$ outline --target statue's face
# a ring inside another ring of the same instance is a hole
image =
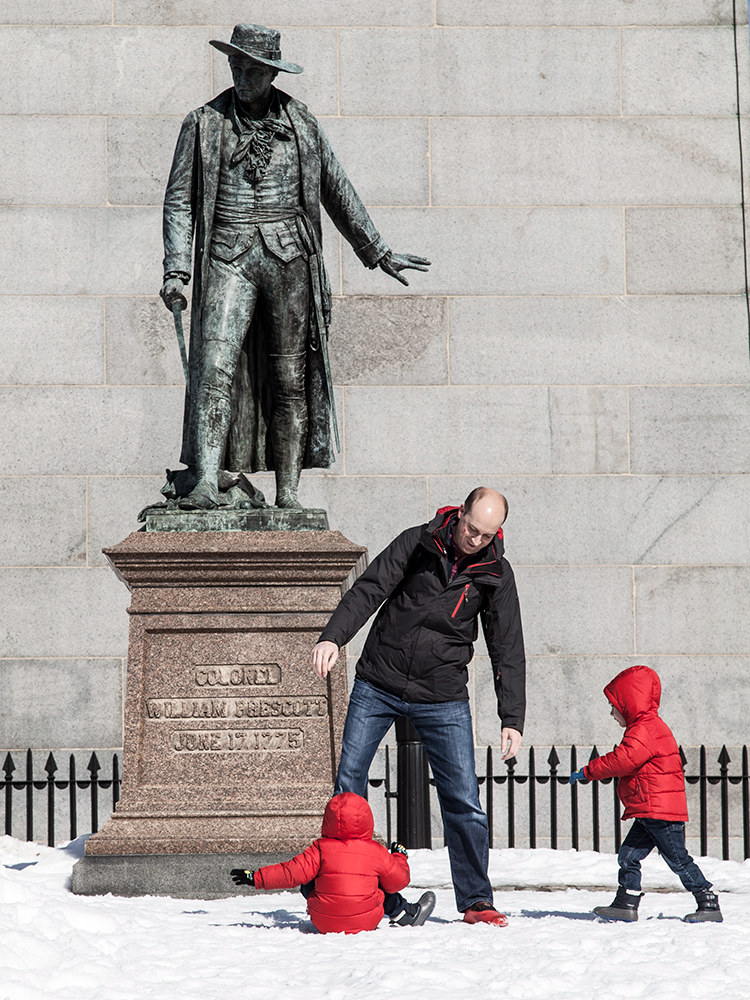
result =
[[[272,84],[278,71],[243,56],[231,55],[229,61],[235,89],[241,101],[247,104],[252,104],[268,96]]]

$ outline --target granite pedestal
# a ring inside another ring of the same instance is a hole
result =
[[[342,657],[325,682],[316,676],[309,661],[312,647],[344,591],[364,565],[366,550],[333,531],[138,531],[104,553],[132,593],[125,714],[122,795],[110,820],[86,842],[85,856],[73,869],[74,893],[163,894],[200,899],[235,893],[227,870],[252,855],[256,865],[294,855],[319,835],[323,809],[332,792],[347,701],[346,667]]]

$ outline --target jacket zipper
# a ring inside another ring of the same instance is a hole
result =
[[[467,582],[462,591],[458,601],[450,617],[454,619],[462,603],[465,598],[470,586]]]

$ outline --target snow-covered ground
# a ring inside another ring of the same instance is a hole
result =
[[[423,928],[395,928],[384,922],[377,931],[353,936],[317,934],[306,916],[303,898],[294,891],[205,902],[162,898],[81,897],[70,894],[70,871],[83,849],[83,838],[58,850],[3,837],[0,841],[0,1000],[245,1000],[403,1000],[510,997],[514,1000],[705,1000],[746,1000],[750,994],[750,865],[701,858],[699,863],[720,894],[725,923],[690,925],[680,920],[695,902],[656,855],[644,864],[644,887],[649,891],[641,903],[639,923],[625,925],[601,922],[590,912],[594,905],[609,902],[615,889],[616,863],[614,856],[572,851],[493,851],[490,870],[498,904],[510,917],[507,929],[464,925],[455,909],[445,850],[411,852],[412,886],[406,895],[414,900],[423,886],[435,888],[438,899],[433,916]]]

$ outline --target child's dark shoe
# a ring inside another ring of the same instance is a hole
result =
[[[612,903],[608,906],[599,906],[594,908],[593,912],[597,915],[606,919],[630,922],[638,920],[638,908],[642,893],[631,894],[620,886]]]
[[[688,914],[683,918],[685,922],[705,922],[709,921],[718,922],[723,922],[723,917],[719,905],[717,894],[709,890],[704,890],[694,894],[698,908],[695,912]]]
[[[424,893],[416,903],[411,903],[405,902],[405,909],[401,916],[391,921],[391,924],[402,926],[421,926],[428,918],[434,909],[436,898],[433,892],[429,891]]]
[[[484,923],[502,927],[507,925],[507,917],[495,909],[492,903],[485,900],[481,900],[471,904],[463,914],[463,920],[469,924]]]

